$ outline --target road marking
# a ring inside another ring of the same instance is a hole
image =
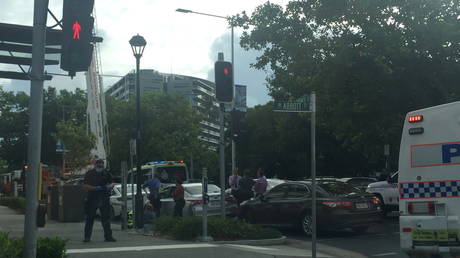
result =
[[[277,249],[262,247],[255,246],[243,245],[231,244],[227,244],[224,246],[236,247],[250,249],[255,250],[259,250],[270,251],[277,250]]]
[[[217,245],[209,244],[178,244],[176,245],[167,245],[145,246],[136,246],[122,247],[102,248],[98,248],[76,249],[68,249],[66,253],[68,254],[83,253],[92,253],[111,252],[134,251],[156,250],[169,249],[174,249],[197,248],[202,248],[217,247]]]
[[[393,252],[388,252],[390,253],[384,253],[371,255],[375,257],[380,257],[393,255],[397,255],[397,253]]]

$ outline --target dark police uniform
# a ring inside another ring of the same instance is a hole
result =
[[[110,194],[111,188],[106,190],[98,190],[88,191],[86,200],[85,205],[86,216],[84,238],[85,236],[85,241],[89,241],[91,238],[95,215],[96,215],[96,210],[99,208],[101,215],[101,220],[104,231],[104,236],[106,241],[113,240],[111,227],[110,222]],[[86,174],[84,180],[84,184],[95,186],[105,186],[112,183],[112,176],[105,168],[102,172],[98,172],[94,169],[90,169]]]

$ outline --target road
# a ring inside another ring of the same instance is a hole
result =
[[[320,232],[318,235],[318,243],[339,248],[348,250],[359,253],[367,257],[374,257],[397,258],[408,257],[400,251],[399,234],[399,223],[397,217],[385,218],[384,223],[371,227],[365,234],[358,234],[347,230],[335,232]],[[282,229],[282,232],[291,239],[306,241],[311,241],[311,238],[304,236],[301,232],[290,229]]]

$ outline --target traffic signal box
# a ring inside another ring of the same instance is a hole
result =
[[[63,5],[63,30],[61,62],[60,65],[61,69],[68,71],[70,76],[74,76],[76,72],[87,71],[92,59],[93,50],[92,37],[92,33],[94,25],[94,19],[91,15],[94,5],[94,0],[64,0]]]
[[[221,61],[216,61],[215,64],[215,76],[216,94],[216,98],[218,102],[233,102],[233,68],[231,62]]]

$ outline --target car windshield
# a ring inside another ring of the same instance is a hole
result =
[[[327,193],[334,195],[341,195],[353,193],[358,192],[360,192],[360,190],[356,188],[349,184],[337,181],[321,181],[317,183],[321,186],[319,187],[323,188]]]
[[[202,193],[202,186],[201,184],[199,185],[189,186],[185,187],[185,191],[190,194],[193,195],[203,194]],[[220,188],[215,185],[211,184],[209,184],[208,187],[208,193],[220,193]]]

